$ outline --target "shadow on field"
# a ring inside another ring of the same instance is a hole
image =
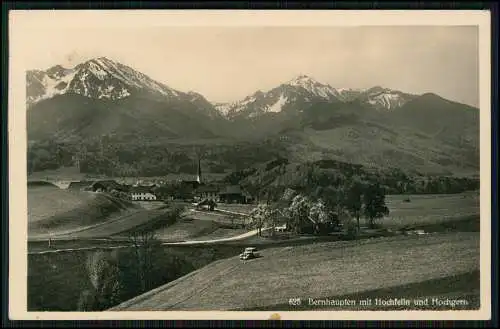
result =
[[[417,229],[424,230],[427,232],[480,232],[480,218],[478,214],[476,215],[471,215],[456,219],[448,220],[436,223],[432,223],[419,225],[411,225],[403,227],[404,230],[415,230]]]
[[[48,218],[29,223],[29,232],[51,232],[63,229],[76,228],[88,226],[104,222],[109,219],[113,215],[119,214],[128,211],[139,210],[140,207],[125,200],[116,198],[105,194],[98,194],[93,197],[89,198],[86,203],[73,209],[60,213]],[[72,192],[60,192],[64,195]]]

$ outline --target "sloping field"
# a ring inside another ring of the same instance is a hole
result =
[[[465,193],[463,194],[437,195],[414,195],[410,196],[410,202],[403,202],[404,196],[400,195],[390,195],[386,197],[386,204],[390,211],[389,216],[377,222],[386,227],[400,227],[436,223],[454,220],[464,219],[463,218],[477,215],[479,221],[479,195],[475,193]]]
[[[290,298],[316,298],[340,296],[374,290],[430,281],[473,272],[479,268],[479,235],[475,233],[438,233],[422,236],[381,238],[348,242],[333,242],[291,247],[274,248],[263,250],[260,258],[244,262],[235,257],[215,262],[164,286],[116,306],[109,310],[140,311],[185,310],[218,310],[268,308],[274,305],[287,304]],[[458,288],[450,283],[448,291],[452,293]],[[425,297],[423,290],[419,297]]]
[[[246,232],[247,230],[240,228],[232,227],[231,220],[228,216],[219,214],[212,212],[188,211],[185,218],[184,218],[169,226],[161,228],[155,231],[157,237],[164,241],[168,242],[172,241],[195,240],[200,238],[204,239],[214,239],[225,238],[239,235]],[[233,221],[234,225],[240,222],[237,220]]]
[[[220,212],[216,210],[214,211],[199,211],[191,209],[186,214],[186,216],[193,219],[202,220],[208,220],[217,222],[222,224],[233,225],[240,225],[245,223],[246,216],[234,215],[233,214]]]
[[[123,235],[122,238],[127,236],[126,232],[129,232],[134,229],[149,224],[153,221],[159,220],[166,214],[167,210],[165,209],[155,209],[153,210],[144,210],[134,211],[118,217],[108,220],[101,224],[91,228],[69,234],[68,237],[75,238],[103,238],[118,235]]]
[[[30,237],[49,233],[56,234],[63,231],[77,229],[102,223],[108,220],[114,216],[122,215],[138,208],[138,207],[129,202],[106,195],[96,193],[79,191],[65,190],[53,187],[30,187],[28,190],[28,210],[29,232]]]
[[[56,215],[81,206],[86,204],[96,197],[95,195],[88,193],[69,192],[64,190],[62,190],[55,186],[28,186],[28,199],[28,222],[34,222],[49,218]]]
[[[193,219],[191,220],[181,220],[177,222],[172,225],[155,231],[158,237],[164,241],[180,241],[189,239],[212,233],[218,229],[218,225],[214,222],[209,220],[199,220]]]

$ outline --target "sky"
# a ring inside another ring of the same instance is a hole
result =
[[[332,26],[212,26],[104,27],[88,25],[83,28],[77,25],[62,29],[56,26],[38,26],[29,30],[29,41],[24,45],[23,60],[27,69],[46,69],[58,63],[69,68],[91,58],[103,56],[130,66],[167,85],[178,90],[200,92],[211,102],[226,102],[239,100],[259,90],[266,91],[299,75],[305,74],[319,81],[337,88],[365,88],[379,86],[417,94],[432,92],[448,99],[479,107],[479,51],[477,26],[372,26],[354,27]]]

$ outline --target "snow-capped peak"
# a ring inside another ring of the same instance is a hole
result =
[[[309,91],[313,90],[315,86],[326,86],[309,76],[301,74],[292,79],[285,83],[288,84],[286,85],[301,87]]]
[[[61,94],[71,93],[97,99],[106,99],[115,100],[127,97],[136,91],[144,91],[164,97],[179,97],[181,93],[163,84],[157,82],[144,74],[124,65],[105,57],[97,57],[80,64],[70,69],[57,65],[44,71],[37,70],[27,72],[27,100],[29,104]]]
[[[288,82],[289,85],[296,86],[304,86],[316,83],[318,83],[316,80],[309,76],[304,74],[301,74],[297,76],[289,81]]]
[[[293,79],[287,82],[286,85],[303,88],[314,96],[326,99],[330,99],[337,96],[338,94],[337,90],[328,84],[324,84],[319,82],[313,78],[307,75],[302,74],[297,76]]]
[[[409,94],[387,88],[377,86],[367,89],[363,94],[364,102],[369,104],[375,108],[379,110],[393,110],[402,106],[410,100],[414,98],[414,95]]]
[[[276,113],[286,111],[302,111],[301,107],[305,103],[313,102],[318,100],[330,102],[359,102],[367,105],[379,110],[393,110],[402,106],[408,101],[412,99],[413,95],[390,89],[378,86],[366,89],[356,88],[334,88],[329,84],[320,82],[308,75],[300,74],[276,87],[265,92],[259,91],[239,101],[231,103],[219,103],[214,105],[217,110],[222,114],[229,117],[243,116],[250,117],[254,117],[266,113],[272,112]]]

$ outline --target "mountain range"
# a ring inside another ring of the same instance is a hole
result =
[[[74,144],[101,135],[110,136],[116,140],[132,143],[144,141],[191,143],[222,141],[227,144],[264,139],[275,139],[285,144],[291,159],[296,160],[329,158],[372,166],[392,166],[430,172],[479,172],[479,109],[451,101],[432,93],[418,95],[378,86],[366,89],[335,88],[302,74],[267,91],[257,91],[239,101],[230,103],[211,103],[202,95],[193,91],[185,92],[167,86],[130,67],[104,57],[87,60],[71,69],[57,65],[46,70],[33,70],[26,72],[26,90],[28,137],[29,141],[54,140]]]
[[[303,108],[304,104],[315,102],[320,102],[343,103],[357,101],[361,104],[370,106],[377,110],[393,110],[399,108],[417,96],[377,86],[366,90],[362,89],[335,88],[327,84],[323,84],[306,75],[300,75],[295,78],[272,89],[266,92],[258,91],[242,100],[234,103],[222,103],[214,104],[216,108],[230,119],[241,117],[251,118],[266,113],[278,113],[286,111],[299,111]]]

